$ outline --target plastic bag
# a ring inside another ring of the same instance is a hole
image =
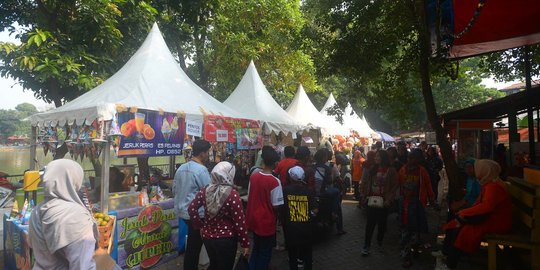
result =
[[[248,270],[249,268],[249,264],[247,258],[245,256],[241,255],[238,259],[235,266],[234,270]]]

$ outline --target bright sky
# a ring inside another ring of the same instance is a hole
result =
[[[10,78],[0,77],[0,95],[1,99],[0,104],[0,109],[14,109],[18,104],[26,102],[30,103],[36,106],[40,110],[44,110],[50,107],[55,107],[41,100],[36,99],[31,91],[23,91],[23,88],[14,80]],[[11,42],[18,43],[18,40],[14,37],[9,35],[8,31],[0,32],[0,41],[5,42]]]
[[[21,103],[27,102],[32,104],[36,106],[40,111],[45,110],[54,106],[34,97],[33,92],[29,91],[23,91],[23,89],[17,82],[10,78],[0,77],[0,95],[1,99],[0,104],[0,109],[12,109],[16,106]],[[498,88],[502,88],[510,85],[518,81],[511,82],[501,83],[496,82],[491,78],[489,79],[484,79],[481,83],[488,87]],[[7,31],[2,31],[4,32],[0,32],[0,41],[7,42],[12,42],[16,43],[20,42],[13,36],[10,36]]]

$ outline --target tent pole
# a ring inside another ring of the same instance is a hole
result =
[[[169,159],[169,178],[173,178],[175,173],[175,160],[176,156],[170,156]]]
[[[37,126],[32,126],[31,128],[30,155],[29,166],[29,170],[32,171],[36,169],[36,158],[37,138]]]
[[[532,109],[531,98],[528,98],[529,103],[527,107],[528,130],[529,134],[529,155],[531,164],[536,164],[535,140],[534,127],[533,111]],[[531,80],[531,69],[530,50],[529,46],[525,46],[524,49],[525,72],[526,86],[526,90],[527,96],[531,97],[531,87],[532,89]]]
[[[102,151],[102,157],[101,180],[101,195],[100,199],[101,203],[101,212],[107,214],[108,214],[109,189],[109,178],[110,156],[110,141],[107,139],[103,146],[104,148]]]

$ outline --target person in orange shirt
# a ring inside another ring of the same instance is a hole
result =
[[[431,182],[429,174],[425,168],[421,165],[423,158],[423,151],[417,148],[412,150],[408,158],[408,163],[399,170],[399,178],[403,200],[402,215],[402,224],[403,230],[401,242],[403,266],[407,268],[412,266],[411,251],[421,244],[420,234],[427,233],[428,227],[425,209],[428,203],[434,201],[434,194],[431,186]]]
[[[360,195],[359,188],[360,182],[362,178],[363,172],[363,164],[365,160],[360,150],[356,150],[353,155],[353,159],[351,162],[352,182],[353,186],[354,196],[356,200],[360,200]]]

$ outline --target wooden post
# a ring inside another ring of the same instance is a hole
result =
[[[32,126],[31,128],[30,149],[29,168],[30,172],[31,171],[36,169],[36,158],[37,138],[37,126]]]
[[[497,248],[497,244],[493,241],[488,241],[488,269],[491,270],[496,270],[497,268],[496,260]]]
[[[101,153],[102,157],[101,178],[101,195],[100,199],[101,203],[101,212],[108,215],[108,210],[109,188],[109,178],[110,156],[110,142],[107,138],[107,140],[104,144],[104,148]]]
[[[509,143],[509,147],[510,153],[513,153],[513,148],[512,144],[515,142],[519,142],[520,141],[520,137],[518,132],[517,123],[516,112],[515,108],[511,107],[508,110],[508,125]],[[510,158],[510,166],[514,165],[515,161],[514,158]]]
[[[531,164],[536,164],[535,138],[533,113],[532,106],[532,100],[528,97],[527,116],[528,121],[529,143],[529,156]],[[530,98],[531,92],[531,67],[530,52],[529,46],[525,46],[524,49],[525,74],[526,84],[526,95]]]
[[[176,156],[170,156],[169,159],[169,178],[173,178],[174,176],[176,167],[175,166],[175,162]]]

